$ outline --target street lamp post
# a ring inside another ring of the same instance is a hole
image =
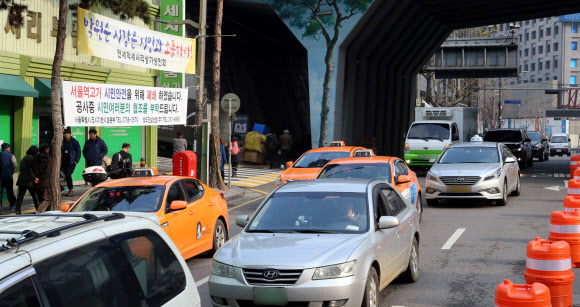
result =
[[[501,128],[501,93],[502,82],[502,78],[500,76],[499,81],[499,85],[498,108],[498,128]]]

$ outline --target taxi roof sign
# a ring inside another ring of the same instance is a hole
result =
[[[137,168],[133,171],[132,176],[133,177],[144,177],[157,176],[159,175],[158,171],[156,167],[144,167],[140,168]]]
[[[331,141],[329,146],[332,147],[341,147],[345,146],[345,142],[343,141]]]
[[[373,150],[369,149],[358,149],[354,151],[353,157],[371,157],[375,156]]]

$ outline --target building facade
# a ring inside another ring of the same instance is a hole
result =
[[[51,142],[53,132],[50,99],[50,84],[52,65],[56,44],[58,0],[31,0],[26,2],[28,9],[24,14],[25,20],[20,28],[11,27],[7,24],[8,10],[0,11],[0,19],[6,26],[0,30],[0,140],[11,144],[12,150],[19,161],[31,145],[38,145]],[[102,59],[85,54],[78,53],[76,49],[77,25],[76,18],[70,10],[67,19],[67,29],[61,75],[64,80],[71,81],[144,86],[155,86],[159,71],[134,66]],[[130,142],[134,161],[138,162],[143,157],[148,165],[157,166],[157,126],[146,127],[95,127],[109,148],[109,156],[121,150],[121,143]],[[83,145],[88,136],[88,127],[70,127],[75,138]],[[134,19],[124,21],[141,27],[153,29],[153,23],[146,25],[141,20]],[[91,9],[99,14],[118,19],[110,10],[96,8]],[[151,17],[158,17],[160,8],[151,1],[149,11]],[[82,171],[84,167],[77,167],[73,176],[74,181],[82,180]],[[81,159],[80,165],[84,165],[84,159]]]

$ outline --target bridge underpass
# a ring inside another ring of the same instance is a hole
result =
[[[335,139],[342,139],[351,144],[359,144],[362,137],[374,137],[378,154],[403,156],[403,136],[413,119],[417,93],[417,74],[454,29],[458,29],[575,13],[580,11],[580,0],[514,0],[510,1],[498,0],[388,0],[376,0],[340,46],[337,69],[337,86],[335,116]]]

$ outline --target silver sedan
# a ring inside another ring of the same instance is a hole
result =
[[[520,179],[520,170],[516,159],[508,148],[503,143],[486,142],[456,143],[447,148],[428,172],[425,187],[426,199],[429,205],[436,205],[439,199],[467,199],[474,198],[495,200],[498,205],[506,206],[509,194],[518,196],[521,190]]]
[[[240,216],[235,221],[245,229],[229,241],[214,255],[209,282],[210,295],[214,306],[292,305],[309,306],[378,306],[379,292],[398,276],[404,281],[415,282],[419,275],[419,225],[416,209],[391,185],[383,181],[360,179],[346,181],[338,179],[323,179],[314,181],[289,183],[277,189],[264,201],[251,218]]]

